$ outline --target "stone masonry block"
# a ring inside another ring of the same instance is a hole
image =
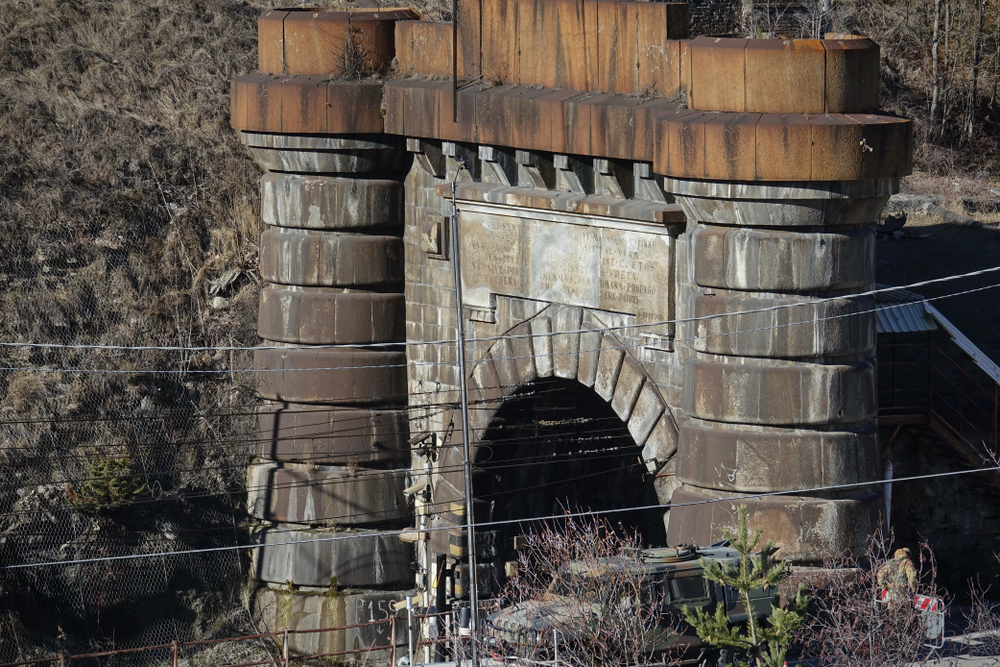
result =
[[[637,446],[644,446],[654,427],[666,409],[665,403],[652,382],[645,382],[630,415],[627,426]]]
[[[700,110],[742,112],[746,110],[745,54],[749,40],[700,36],[691,41],[691,83],[690,108]]]
[[[568,379],[576,379],[579,362],[580,329],[583,315],[582,309],[563,306],[551,306],[549,311],[554,333],[552,340],[552,351],[555,376]]]
[[[284,10],[266,10],[258,18],[258,69],[262,74],[277,75],[285,73],[283,60],[284,48],[283,21],[289,12]]]
[[[836,233],[828,233],[699,227],[692,232],[692,250],[695,282],[700,286],[752,291],[785,292],[800,292],[837,289],[864,289],[874,281],[875,234],[869,229],[859,229]]]
[[[288,523],[361,526],[385,523],[395,524],[412,519],[412,510],[402,490],[407,486],[407,469],[373,470],[353,467],[319,466],[312,464],[291,464],[263,463],[249,466],[247,480],[247,510],[250,515],[266,521]]]
[[[683,399],[684,411],[689,416],[720,422],[783,426],[863,422],[874,417],[876,410],[874,367],[869,361],[834,365],[749,359],[729,362],[702,360],[692,357],[685,362]]]
[[[678,430],[668,407],[662,413],[645,442],[641,454],[642,458],[650,472],[655,471],[674,456],[677,450],[678,442]]]
[[[401,228],[403,221],[403,185],[396,180],[296,175],[292,174],[268,173],[261,177],[261,217],[266,224],[282,227],[323,230],[361,230],[370,231]]]
[[[256,542],[265,546],[253,550],[252,567],[253,576],[261,581],[282,584],[288,582],[301,586],[353,588],[400,588],[412,585],[413,575],[410,565],[412,558],[412,546],[400,541],[396,535],[385,535],[376,531],[310,530],[289,526],[278,526],[263,529],[256,534]]]
[[[624,345],[612,335],[606,333],[602,339],[600,352],[595,380],[594,389],[605,401],[610,402],[614,394],[615,387],[625,355]]]
[[[257,408],[254,455],[263,459],[321,464],[394,463],[409,462],[409,419],[406,410],[373,410],[338,408],[330,406],[281,403],[265,403]]]
[[[877,109],[879,104],[880,72],[880,57],[878,45],[868,38],[853,39],[827,39],[823,41],[826,51],[825,82],[826,95],[825,104],[827,113],[863,112]]]
[[[291,657],[330,653],[406,644],[406,622],[395,622],[396,636],[392,637],[389,619],[395,615],[394,604],[403,599],[403,591],[372,591],[343,593],[339,591],[319,591],[309,592],[279,589],[265,586],[257,591],[254,600],[254,617],[259,620],[267,631],[280,632],[286,628],[300,630],[318,630],[335,627],[359,626],[336,632],[312,632],[290,633],[288,646]],[[390,650],[357,653],[365,660],[380,663],[391,659]]]
[[[262,233],[260,251],[260,272],[263,279],[275,283],[306,286],[360,287],[382,285],[398,285],[402,282],[403,266],[403,241],[398,237],[298,230],[275,228]]]
[[[551,377],[553,373],[552,340],[552,323],[547,315],[540,315],[531,319],[530,321],[537,373],[539,378]]]
[[[510,338],[502,338],[493,344],[487,356],[491,359],[504,395],[509,395],[515,392],[520,386],[519,374],[512,344]]]
[[[523,322],[508,332],[511,347],[517,372],[518,384],[522,386],[534,381],[538,378],[534,357],[534,349],[531,326],[528,322]]]
[[[600,324],[589,321],[586,317],[582,325],[583,331],[580,335],[579,350],[579,362],[577,374],[578,381],[585,386],[593,387],[596,380],[597,370],[601,346],[602,332],[594,330],[587,331],[588,328],[595,329],[601,328]]]
[[[640,364],[627,354],[621,367],[611,402],[612,408],[624,422],[628,422],[645,380],[645,374]]]
[[[820,114],[825,111],[825,49],[821,40],[801,39],[752,39],[747,42],[745,53],[746,61],[745,111],[756,113],[785,113],[792,111],[797,113]]]
[[[375,292],[346,291],[332,288],[308,288],[292,286],[267,285],[261,290],[258,314],[258,334],[265,339],[298,344],[363,344],[397,342],[404,340],[404,299],[402,294]]]
[[[788,491],[879,480],[882,474],[877,434],[873,426],[841,431],[739,427],[692,421],[681,428],[678,449],[678,476],[685,482],[699,487],[750,493]]]
[[[254,367],[257,372],[257,391],[266,399],[299,403],[336,403],[348,405],[397,404],[407,402],[405,352],[364,350],[353,348],[290,349],[277,347],[257,350],[254,356]]]
[[[884,528],[884,501],[880,492],[862,491],[852,497],[837,499],[777,496],[758,498],[682,485],[672,493],[672,502],[678,505],[670,509],[667,526],[667,542],[671,544],[710,544],[722,538],[722,527],[734,527],[736,518],[736,507],[744,503],[748,506],[751,529],[761,526],[779,547],[776,557],[801,562],[819,563],[826,557],[847,553],[862,554],[869,536]]]

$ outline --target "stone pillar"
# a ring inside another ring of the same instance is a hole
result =
[[[817,561],[825,555],[864,548],[866,537],[883,524],[879,486],[834,490],[817,488],[879,480],[881,471],[875,426],[876,402],[874,359],[874,298],[845,296],[874,288],[875,238],[871,224],[898,185],[898,179],[840,182],[786,183],[725,183],[668,179],[665,185],[687,213],[689,289],[681,345],[685,352],[683,410],[687,419],[680,429],[676,488],[668,521],[668,543],[706,543],[719,539],[721,526],[732,525],[736,505],[748,504],[754,522],[782,546],[780,556],[801,562]],[[745,494],[806,490],[797,495],[751,497]]]
[[[404,495],[409,461],[405,354],[400,344],[405,340],[403,281],[403,187],[398,175],[405,154],[394,140],[243,133],[242,137],[255,161],[268,172],[261,179],[262,218],[268,227],[261,237],[260,274],[266,284],[261,291],[258,332],[270,347],[255,354],[259,393],[266,402],[259,408],[255,461],[248,474],[248,511],[264,524],[255,536],[264,547],[253,551],[253,576],[263,584],[256,596],[256,612],[270,629],[305,629],[357,624],[387,618],[402,589],[413,585],[412,546],[379,530],[410,526],[413,513]],[[388,645],[390,639],[388,624],[336,633],[295,635],[291,648],[299,655]]]

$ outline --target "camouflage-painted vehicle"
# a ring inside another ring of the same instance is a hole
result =
[[[743,599],[736,590],[705,579],[703,575],[702,559],[739,564],[738,551],[727,547],[678,547],[649,549],[642,552],[641,569],[634,575],[643,578],[642,589],[648,591],[648,600],[656,600],[660,608],[660,623],[648,632],[651,652],[661,652],[673,647],[688,647],[683,651],[686,658],[696,658],[701,652],[701,640],[683,620],[682,610],[685,606],[691,609],[703,608],[712,613],[718,604],[723,602],[731,624],[745,623],[748,617]],[[562,567],[541,599],[526,601],[500,610],[487,617],[486,629],[497,645],[517,651],[518,647],[551,647],[557,633],[561,644],[585,636],[591,623],[603,613],[608,604],[598,598],[603,594],[599,579],[617,567],[619,573],[623,565],[608,561],[595,567],[572,561]],[[756,588],[750,595],[755,619],[768,616],[777,593]]]

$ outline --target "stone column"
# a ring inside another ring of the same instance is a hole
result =
[[[782,546],[780,556],[801,562],[817,561],[825,555],[864,548],[866,537],[883,524],[879,486],[835,490],[826,487],[879,480],[881,472],[876,430],[874,298],[846,296],[874,288],[875,238],[871,224],[898,185],[898,178],[850,182],[730,183],[669,179],[665,185],[687,212],[689,289],[681,345],[685,348],[683,410],[688,419],[680,428],[676,490],[668,522],[668,543],[708,543],[719,538],[721,526],[732,525],[736,505],[748,504],[754,522]],[[799,494],[753,497],[746,494],[802,490]]]
[[[268,172],[261,179],[262,218],[268,227],[261,237],[260,274],[266,283],[261,292],[258,331],[269,347],[255,353],[259,394],[267,401],[259,408],[255,460],[248,474],[248,511],[264,524],[255,536],[265,547],[253,551],[253,576],[263,584],[255,597],[256,612],[270,629],[306,629],[356,624],[387,618],[402,589],[413,587],[412,546],[379,531],[411,525],[413,514],[404,495],[409,461],[405,354],[400,344],[405,340],[403,281],[403,187],[398,175],[405,154],[395,140],[284,135],[242,132],[243,141],[258,164]],[[389,645],[388,624],[336,633],[295,635],[291,648],[299,655]]]

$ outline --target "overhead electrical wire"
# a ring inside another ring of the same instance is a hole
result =
[[[910,283],[906,285],[882,287],[860,292],[828,297],[807,298],[800,302],[780,304],[759,308],[638,324],[633,324],[539,334],[532,333],[483,337],[474,339],[468,342],[486,342],[503,339],[526,338],[594,332],[611,332],[621,330],[634,330],[769,312],[900,291],[935,284],[1000,272],[1000,265],[983,269]],[[19,348],[101,350],[112,351],[179,351],[184,352],[215,351],[244,352],[283,349],[293,350],[298,349],[318,350],[323,349],[360,349],[445,344],[453,344],[455,339],[443,339],[432,341],[408,341],[381,343],[351,344],[331,344],[311,345],[282,343],[278,346],[136,346],[18,342],[0,342],[0,347]],[[191,372],[231,372],[230,371],[186,371]],[[31,369],[16,369],[0,368],[0,370],[35,370]],[[921,300],[945,298],[945,295]]]
[[[47,561],[0,566],[0,571],[55,566],[65,566],[101,562],[106,562],[229,551],[246,551],[273,547],[389,536],[417,532],[436,532],[454,530],[456,526],[441,526],[372,531],[367,533],[342,533],[310,539],[181,550],[177,551],[134,554],[56,561]],[[782,491],[740,494],[739,498],[712,498],[674,503],[645,505],[587,511],[567,512],[562,514],[480,522],[473,524],[478,529],[507,525],[590,516],[598,516],[628,512],[669,509],[720,503],[742,502],[770,497],[795,496],[829,491],[854,489],[886,484],[885,480],[872,481],[814,487]],[[986,468],[971,470],[945,472],[895,478],[891,480],[893,484],[989,472],[1000,471],[1000,465]]]

